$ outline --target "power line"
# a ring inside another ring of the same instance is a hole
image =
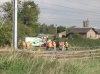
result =
[[[69,0],[64,0],[67,1],[79,4],[85,5],[97,8],[100,8],[100,7],[99,7],[92,5],[87,4],[79,2],[77,2]]]
[[[44,20],[52,20],[65,21],[72,21],[70,22],[74,21],[81,22],[79,21],[83,22],[83,20],[78,19],[72,20],[74,19],[65,19],[59,18],[61,19],[55,18],[51,18],[43,17],[39,17],[42,18]],[[100,21],[90,21],[93,22],[100,22]]]
[[[76,14],[78,15],[74,14],[61,13],[51,12],[53,13],[47,12],[41,12],[43,13],[55,15],[64,15],[65,16],[66,14],[66,17],[70,16],[68,17],[77,16],[75,17],[83,16],[87,16],[89,19],[89,17],[93,17],[92,18],[99,16],[98,15],[94,16],[96,15],[89,16],[87,15],[91,15],[92,14],[84,15],[86,14],[82,15],[80,15]]]
[[[67,8],[80,11],[91,12],[91,11],[84,10],[75,8],[73,8],[65,6],[58,5],[54,4],[48,3],[37,1],[35,1],[39,3],[46,4],[55,6],[64,7],[62,8]],[[100,13],[94,12],[91,13],[95,13],[100,14]]]
[[[81,14],[79,13],[84,14],[88,14],[85,12],[77,12],[73,11],[75,12],[70,11],[72,12],[65,10],[60,10],[47,8],[42,8],[40,9],[51,10],[59,11],[63,12],[61,11],[65,12],[74,13]],[[96,15],[100,15],[99,13],[97,14],[96,12]],[[92,14],[94,14],[93,12]],[[90,15],[89,13],[88,15]]]

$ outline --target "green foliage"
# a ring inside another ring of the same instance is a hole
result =
[[[22,7],[19,14],[19,17],[22,23],[27,25],[30,26],[34,25],[35,22],[36,24],[38,20],[38,16],[40,12],[38,6],[39,5],[37,5],[32,1],[25,1],[24,3],[23,1]]]
[[[38,9],[38,5],[35,4],[34,1],[26,1],[21,3],[21,2],[22,1],[18,0],[18,41],[21,39],[23,39],[27,36],[35,36],[39,33],[40,27],[40,23],[38,23],[38,16],[40,12],[39,7]],[[2,9],[5,14],[6,12],[6,15],[4,15],[4,18],[7,19],[6,22],[4,22],[3,26],[0,30],[1,31],[0,38],[0,45],[4,45],[2,46],[7,45],[11,45],[12,39],[12,22],[9,21],[12,21],[13,11],[13,3],[12,1],[10,2],[6,2],[2,5]]]
[[[7,22],[2,26],[4,27],[0,28],[0,33],[1,31],[0,36],[0,45],[4,46],[5,45],[11,45],[12,39],[12,27],[11,22]]]
[[[28,27],[28,26],[22,24],[18,24],[18,39],[20,40],[24,39],[24,38],[29,36],[33,36],[33,32],[32,27]]]
[[[25,53],[20,54],[22,53],[7,53],[3,55],[0,58],[0,74],[100,74],[100,58],[89,59],[73,60],[66,60],[68,61],[63,60],[59,61],[60,60],[44,60],[44,59],[40,57],[41,58],[34,58],[30,55],[26,55]]]
[[[52,23],[49,27],[48,25],[48,33],[51,34],[55,34],[56,33],[56,29]]]
[[[47,34],[48,32],[48,27],[45,23],[41,25],[40,26],[40,33],[42,33]]]
[[[12,21],[13,15],[13,3],[9,2],[5,2],[2,6],[3,12],[7,13],[6,14],[5,16],[4,14],[4,18],[10,21]]]
[[[66,31],[66,27],[62,26],[58,26],[57,29],[57,33],[59,33],[65,31]]]
[[[40,33],[49,34],[55,34],[56,33],[56,29],[54,25],[55,24],[52,24],[48,26],[44,23],[44,25],[43,23],[40,27]]]
[[[77,50],[81,50],[94,49],[100,48],[100,44],[98,43],[100,43],[100,39],[94,39],[84,38],[77,34],[76,35],[75,33],[74,38],[71,39],[61,38],[58,39],[58,43],[60,41],[66,42],[66,40],[69,44],[69,49],[72,49],[73,51],[73,49]]]

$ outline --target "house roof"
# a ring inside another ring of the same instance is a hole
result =
[[[82,28],[74,28],[69,31],[69,33],[86,33],[91,29],[93,29],[88,27],[84,27]]]
[[[94,29],[96,33],[100,34],[100,29]]]
[[[66,31],[62,31],[64,32],[57,33],[60,34],[66,34]]]

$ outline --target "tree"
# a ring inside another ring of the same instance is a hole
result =
[[[48,27],[45,23],[41,25],[40,28],[40,33],[42,33],[47,34],[48,32]]]
[[[37,5],[32,1],[21,2],[23,3],[21,4],[20,0],[18,0],[18,7],[20,7],[18,10],[18,40],[21,39],[22,39],[27,36],[36,36],[38,33],[40,29],[40,23],[38,23],[38,16],[40,12],[38,6],[39,5]],[[3,13],[7,13],[3,15],[5,19],[6,18],[7,18],[6,22],[4,24],[3,28],[0,29],[1,33],[0,34],[0,45],[8,44],[11,45],[12,39],[12,23],[13,9],[13,2],[6,2],[2,5],[2,9]]]
[[[58,26],[57,29],[57,33],[59,33],[65,31],[66,31],[66,27],[62,26]]]
[[[55,29],[54,24],[50,24],[52,25],[48,26],[48,33],[51,34],[55,34],[56,32],[56,27]]]
[[[5,46],[3,45],[7,45],[11,46],[12,38],[12,27],[11,22],[7,22],[2,26],[4,27],[0,28],[0,45]]]
[[[27,27],[32,27],[32,31],[30,32],[34,33],[31,35],[35,36],[39,33],[40,27],[40,23],[38,23],[38,16],[40,13],[40,9],[39,11],[38,5],[35,4],[34,1],[25,1],[24,3],[23,1],[21,8],[20,6],[21,9],[19,11],[19,15],[18,13],[19,17],[19,22],[21,22],[23,24],[29,26]]]
[[[19,16],[20,20],[23,24],[25,24],[29,26],[32,26],[33,24],[38,22],[38,16],[40,13],[38,6],[39,5],[37,5],[32,1],[25,1],[27,2],[23,2],[22,6],[19,12]]]
[[[3,15],[5,19],[10,20],[8,21],[12,21],[13,15],[13,3],[11,2],[5,2],[2,6],[1,4],[2,10],[2,12],[6,13]]]

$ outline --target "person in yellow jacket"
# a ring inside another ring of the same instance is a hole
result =
[[[29,49],[30,47],[30,43],[28,42],[26,42],[26,48]]]
[[[22,43],[23,50],[24,49],[26,48],[26,44],[24,40]]]

